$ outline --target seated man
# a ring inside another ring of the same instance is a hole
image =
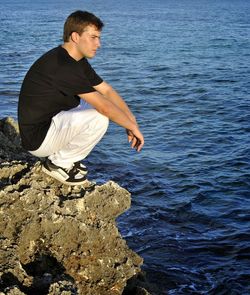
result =
[[[72,185],[82,184],[85,180],[87,171],[85,166],[81,162],[91,151],[104,135],[107,129],[109,119],[126,129],[130,146],[140,152],[145,141],[134,116],[127,105],[118,93],[106,82],[100,78],[88,62],[86,58],[93,58],[100,45],[100,37],[103,24],[101,20],[91,13],[82,11],[77,11],[69,15],[64,25],[63,44],[47,52],[34,63],[26,75],[21,88],[18,109],[18,120],[23,147],[35,156],[46,158],[42,168],[44,172],[65,184]]]

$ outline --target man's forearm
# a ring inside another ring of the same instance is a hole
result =
[[[131,147],[136,149],[139,152],[142,148],[144,144],[144,139],[142,134],[140,131],[135,118],[128,108],[127,113],[115,104],[110,100],[107,100],[110,104],[112,107],[109,108],[107,113],[106,116],[107,116],[114,122],[127,129],[128,139],[129,142],[131,142]],[[126,109],[126,103],[125,105],[125,111]]]
[[[130,130],[134,130],[137,125],[135,121],[133,120],[132,120],[131,116],[128,116],[128,113],[127,113],[117,105],[113,103],[113,101],[107,99],[107,104],[110,106],[102,113],[106,116],[111,120],[121,126],[125,128]]]
[[[136,118],[135,117],[126,103],[118,93],[113,89],[108,92],[108,93],[105,97],[109,100],[119,108],[134,122],[136,122]]]
[[[81,98],[85,100],[95,108],[99,112],[107,117],[112,121],[125,128],[132,131],[138,127],[135,121],[131,119],[128,115],[128,114],[106,97],[105,97],[101,94],[97,92],[87,94],[79,95]]]
[[[111,119],[114,122],[127,129],[129,142],[131,142],[131,147],[136,149],[139,152],[142,148],[144,144],[144,139],[142,133],[141,133],[135,120],[131,120],[124,111],[120,109],[117,105],[113,104],[112,101],[107,100],[107,101],[109,105],[108,111],[105,115]]]
[[[133,114],[126,103],[118,93],[112,86],[105,82],[104,82],[94,88],[107,99],[114,104],[126,114],[130,119],[131,120],[136,123],[136,120]]]
[[[141,150],[144,144],[144,139],[142,133],[141,133],[132,113],[130,111],[128,107],[124,104],[122,99],[120,100],[115,94],[111,95],[110,99],[109,99],[98,91],[94,92],[82,94],[79,94],[79,96],[90,104],[99,112],[107,117],[114,122],[123,127],[127,129],[129,142],[131,142],[131,147],[136,149],[137,151]],[[116,99],[117,104],[113,103],[112,99]]]

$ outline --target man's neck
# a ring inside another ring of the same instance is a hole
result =
[[[72,44],[68,42],[64,42],[66,43],[63,43],[62,47],[66,50],[71,57],[77,61],[78,61],[83,58],[75,48],[76,47],[72,46]]]

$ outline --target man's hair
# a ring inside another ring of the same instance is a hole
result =
[[[93,25],[100,31],[101,31],[104,25],[102,21],[92,13],[85,11],[78,10],[69,15],[65,22],[64,26],[64,30],[63,37],[64,42],[68,42],[70,37],[73,32],[77,32],[80,36],[81,35],[85,28],[89,25]]]

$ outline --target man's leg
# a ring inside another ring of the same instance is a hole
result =
[[[108,118],[98,112],[85,102],[76,108],[68,111],[62,111],[53,118],[50,128],[44,141],[39,149],[31,152],[34,155],[40,157],[47,157],[56,165],[68,169],[72,167],[74,163],[85,158],[102,138],[106,131],[108,126]]]

